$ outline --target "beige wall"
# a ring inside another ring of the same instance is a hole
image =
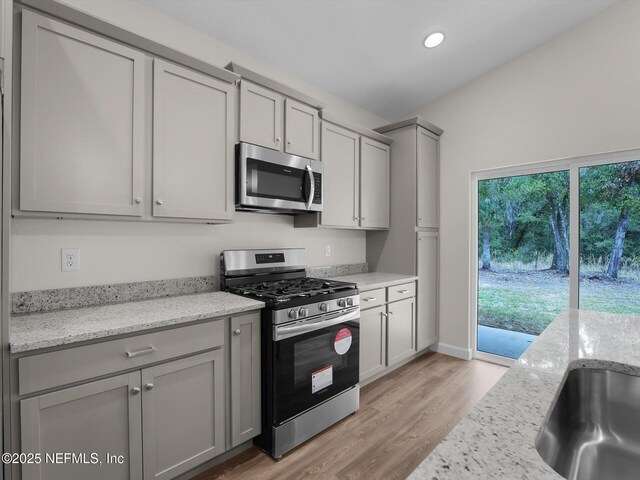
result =
[[[365,232],[317,229],[294,229],[292,217],[239,213],[233,225],[154,224],[133,222],[14,219],[12,223],[12,291],[19,291],[217,274],[219,252],[225,248],[307,247],[309,265],[316,265],[365,262]],[[327,110],[349,122],[372,127],[388,122],[233,48],[130,0],[62,0],[66,4],[121,27],[222,67],[232,61],[257,71],[317,98],[327,104]],[[81,271],[61,273],[60,268],[60,248],[81,248]],[[331,243],[331,256],[324,257],[324,243]]]
[[[415,112],[446,130],[441,140],[441,237],[440,342],[464,349],[469,349],[470,175],[473,171],[640,147],[640,8],[640,2],[631,1],[620,3],[599,15],[444,97]]]

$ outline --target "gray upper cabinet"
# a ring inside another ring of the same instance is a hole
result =
[[[154,63],[153,101],[153,216],[213,220],[232,220],[234,211],[233,196],[233,150],[234,146],[233,117],[233,85],[214,78],[155,58]]]
[[[261,381],[260,312],[231,318],[230,328],[231,334],[230,344],[231,410],[231,448],[237,446],[261,433]]]
[[[110,378],[22,400],[20,406],[22,452],[40,452],[44,457],[40,464],[23,464],[22,469],[22,480],[82,480],[91,478],[97,480],[142,480],[142,464],[138,460],[142,455],[141,406],[141,373],[137,371]],[[102,465],[65,463],[57,464],[44,461],[45,454],[57,452],[84,453],[90,461],[92,453],[97,453]],[[126,462],[106,464],[106,454],[122,455]]]
[[[241,141],[277,150],[282,150],[283,124],[283,97],[275,92],[243,80],[240,86],[240,128],[239,137]]]
[[[364,228],[372,229],[377,228],[384,229],[389,228],[389,174],[390,146],[366,137],[361,137],[360,186],[360,225]]]
[[[142,214],[145,70],[143,53],[87,32],[24,10],[22,14],[20,177],[19,208],[26,211],[121,215],[138,216]]]
[[[144,480],[159,480],[170,479],[216,456],[224,451],[225,424],[224,411],[224,384],[223,349],[213,351],[189,357],[142,370],[142,402],[144,445]]]
[[[439,221],[438,214],[438,137],[430,132],[418,127],[417,132],[417,174],[418,178],[417,199],[417,227],[438,228]]]
[[[417,350],[422,350],[435,343],[438,339],[438,264],[438,232],[419,232],[418,237],[417,267],[419,277],[417,298],[418,302],[417,327]]]
[[[291,154],[313,159],[319,159],[320,139],[320,122],[318,110],[289,98],[285,98],[285,152]]]
[[[257,145],[312,159],[319,159],[320,139],[320,122],[318,110],[305,104],[282,95],[269,89],[259,86],[242,79],[240,89],[240,128],[239,137],[240,141]]]
[[[322,122],[322,129],[323,192],[323,210],[321,214],[321,222],[323,226],[358,228],[359,224],[360,194],[360,139],[359,135],[349,130],[327,122]]]

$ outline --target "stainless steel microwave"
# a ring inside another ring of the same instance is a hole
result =
[[[241,210],[273,212],[278,213],[298,213],[322,211],[323,201],[323,185],[322,181],[323,169],[322,162],[288,154],[246,143],[239,143],[236,147],[236,209]]]

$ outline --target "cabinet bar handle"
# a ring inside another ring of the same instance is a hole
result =
[[[129,351],[126,352],[126,356],[129,358],[133,358],[139,356],[150,354],[154,352],[155,352],[156,348],[153,346],[151,346],[145,349],[133,352]]]
[[[363,298],[363,301],[369,302],[371,301],[375,301],[376,299],[376,297],[366,297],[368,298]]]
[[[405,294],[403,293],[407,293],[410,291],[406,289],[402,289],[404,290],[399,290],[398,293]]]

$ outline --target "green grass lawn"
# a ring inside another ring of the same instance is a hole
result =
[[[487,326],[538,335],[544,330],[560,311],[569,307],[569,277],[547,271],[495,272],[480,272],[479,278],[478,311],[478,324]],[[640,281],[625,278],[618,281],[582,279],[580,307],[584,309],[615,313],[624,313],[640,315]]]

